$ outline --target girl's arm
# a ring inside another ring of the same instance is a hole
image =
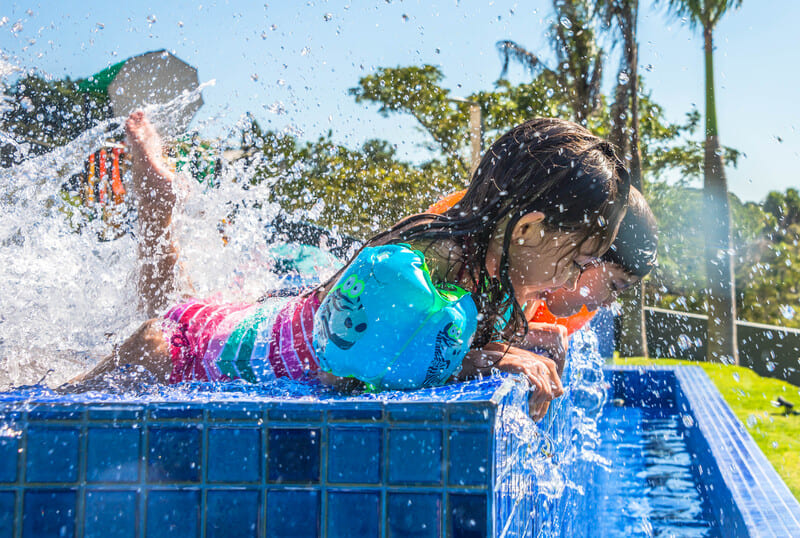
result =
[[[534,322],[529,322],[528,329],[522,348],[538,354],[544,355],[554,360],[556,364],[559,377],[563,372],[567,351],[569,338],[567,328],[561,325],[557,324]]]
[[[544,417],[551,401],[564,393],[557,366],[555,361],[547,357],[516,347],[501,343],[491,343],[479,350],[471,350],[463,360],[462,369],[458,376],[458,380],[464,380],[480,375],[489,375],[493,367],[505,372],[523,374],[530,383],[531,390],[529,394],[529,411],[532,419],[537,421]]]

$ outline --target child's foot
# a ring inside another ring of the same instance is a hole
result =
[[[133,189],[139,202],[139,216],[145,226],[166,227],[169,223],[176,198],[173,188],[174,175],[169,169],[162,155],[162,142],[157,132],[142,110],[132,112],[125,124],[128,145],[131,151],[132,163]],[[158,230],[147,230],[152,233]]]

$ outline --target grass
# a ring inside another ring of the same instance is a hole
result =
[[[800,501],[800,415],[783,415],[781,409],[774,407],[771,402],[776,399],[779,395],[800,408],[800,389],[790,384],[774,379],[759,376],[747,368],[720,364],[668,359],[616,358],[613,364],[642,365],[689,365],[702,367],[716,386],[737,417],[741,420],[759,447],[785,482],[795,497]]]

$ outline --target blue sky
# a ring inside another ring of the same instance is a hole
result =
[[[203,91],[206,104],[198,114],[196,125],[208,133],[217,133],[249,110],[267,127],[290,130],[310,139],[332,128],[335,139],[353,147],[374,136],[390,140],[409,158],[419,157],[421,137],[412,119],[402,116],[380,117],[372,107],[355,104],[347,89],[378,67],[430,63],[440,66],[446,77],[445,84],[456,96],[492,87],[501,67],[494,43],[509,38],[548,58],[549,50],[545,33],[552,19],[549,0],[508,1],[400,1],[311,1],[126,2],[58,1],[21,3],[6,0],[0,8],[0,49],[10,63],[26,69],[36,68],[57,77],[85,77],[117,61],[147,51],[165,48],[198,68],[201,80],[217,82]],[[741,9],[727,15],[716,32],[716,73],[721,141],[746,153],[738,169],[728,168],[729,189],[746,200],[761,200],[769,190],[798,186],[800,158],[800,109],[797,99],[800,76],[797,69],[800,35],[794,23],[800,19],[800,3],[793,0],[745,1]],[[664,106],[670,119],[679,121],[694,104],[703,107],[703,63],[701,38],[682,24],[644,0],[640,22],[640,66],[655,100]],[[617,65],[609,60],[606,66],[608,76],[613,78]],[[522,71],[511,74],[521,79]]]

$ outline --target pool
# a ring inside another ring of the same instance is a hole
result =
[[[610,388],[598,426],[599,444],[590,457],[571,457],[563,444],[576,434],[574,398],[563,398],[537,426],[523,419],[526,402],[523,382],[514,377],[497,377],[413,393],[347,398],[328,395],[281,397],[240,386],[221,391],[204,386],[127,401],[96,395],[58,397],[20,392],[3,394],[0,442],[0,536],[574,536],[675,534],[705,536],[800,536],[800,507],[700,368],[610,368],[602,373]],[[667,444],[649,455],[634,446],[649,439]],[[680,457],[656,462],[669,450]],[[651,496],[660,487],[668,497]]]

